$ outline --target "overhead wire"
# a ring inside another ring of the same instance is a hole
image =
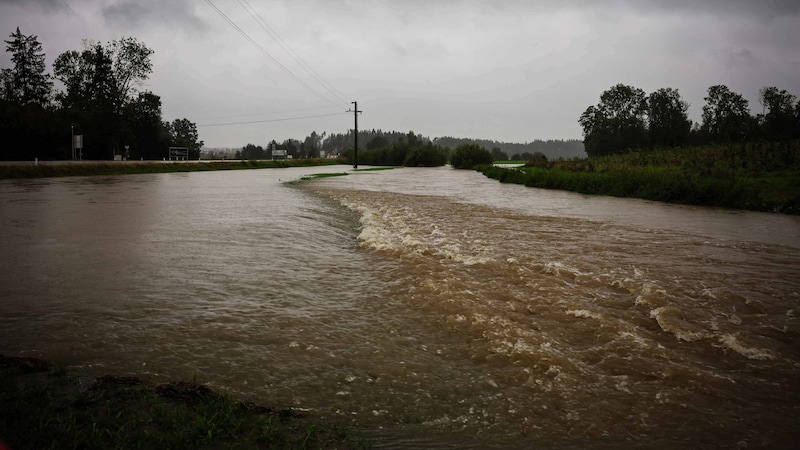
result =
[[[196,119],[210,121],[226,119],[245,118],[252,118],[257,117],[300,112],[304,111],[323,110],[332,108],[332,106],[314,106],[316,107],[299,108],[277,111],[273,111],[250,114],[241,114],[220,116],[204,117]]]
[[[326,80],[309,64],[286,43],[276,30],[269,24],[247,0],[237,0],[239,4],[243,7],[259,26],[307,73],[330,93],[344,103],[349,105],[349,101],[345,95]]]
[[[315,89],[282,64],[266,50],[262,47],[249,35],[221,10],[214,4],[212,0],[205,0],[215,11],[219,15],[252,45],[272,62],[286,73],[299,84],[314,94],[321,99],[337,107],[341,107],[341,106]]]
[[[197,127],[212,127],[219,126],[242,125],[262,123],[277,122],[314,118],[334,116],[348,114],[350,113],[346,112],[331,113],[327,114],[312,115],[297,117],[293,117],[270,119],[252,121],[230,122],[218,123],[202,124],[198,124]]]

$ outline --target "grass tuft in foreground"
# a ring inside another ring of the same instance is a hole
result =
[[[193,381],[183,381],[157,385],[148,384],[136,377],[107,375],[97,378],[87,389],[82,389],[78,380],[59,367],[34,358],[13,358],[0,355],[0,437],[11,449],[100,448],[137,449],[166,448],[323,448],[369,448],[369,442],[348,429],[316,420],[291,410],[275,410],[249,403],[238,402]]]

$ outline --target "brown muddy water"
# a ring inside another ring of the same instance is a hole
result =
[[[105,373],[137,374],[156,381],[194,377],[243,400],[302,409],[365,429],[380,448],[790,448],[800,440],[800,218],[581,195],[498,184],[477,173],[446,168],[351,172],[346,176],[286,184],[307,174],[348,170],[336,167],[0,181],[0,354],[48,358],[87,378]]]

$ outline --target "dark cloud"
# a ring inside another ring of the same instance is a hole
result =
[[[35,6],[46,12],[58,12],[71,10],[65,0],[0,0],[0,6],[4,5],[8,5],[22,7],[28,7]]]
[[[523,10],[548,12],[568,10],[575,10],[588,13],[612,14],[616,12],[632,12],[644,14],[699,14],[721,16],[742,16],[763,19],[770,19],[783,16],[800,14],[800,1],[796,0],[639,0],[511,0],[499,2],[488,2],[481,0],[439,0],[435,2],[428,0],[381,0],[382,3],[414,9],[422,9],[433,5],[438,8],[468,8],[478,11],[512,12]],[[344,5],[351,3],[345,0],[335,0]]]
[[[662,12],[682,14],[700,13],[721,16],[741,16],[765,19],[770,19],[783,16],[800,14],[800,3],[796,0],[763,0],[759,1],[747,0],[705,0],[701,1],[693,0],[622,0],[613,2],[628,8],[648,12]]]
[[[119,27],[141,29],[156,27],[171,26],[180,31],[204,31],[208,26],[195,14],[193,4],[186,0],[121,0],[102,8],[102,15],[110,25]]]
[[[742,48],[737,50],[727,49],[719,55],[719,57],[723,65],[732,69],[737,69],[741,67],[752,67],[759,64],[759,60],[753,53],[753,52],[746,48]]]

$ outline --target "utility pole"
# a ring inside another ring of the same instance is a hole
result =
[[[358,124],[357,117],[358,119],[358,114],[362,112],[358,110],[357,105],[357,101],[353,101],[352,104],[354,104],[354,109],[352,110],[354,113],[354,126],[355,124],[354,133],[355,131],[354,138],[354,166],[353,164],[354,169],[358,169],[358,157],[357,159],[358,151]]]

